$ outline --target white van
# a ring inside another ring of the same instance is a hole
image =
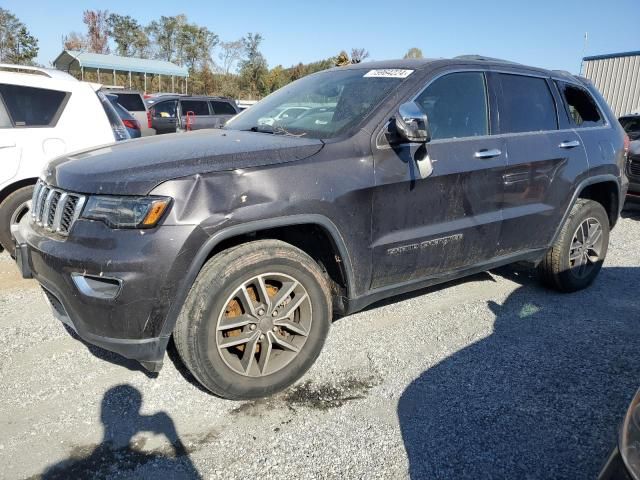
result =
[[[66,73],[56,70],[33,67],[0,64],[0,245],[11,254],[15,252],[10,230],[11,224],[19,222],[28,210],[34,184],[48,161],[58,156],[74,151],[102,145],[129,138],[127,132],[117,114],[103,94],[98,92],[101,86],[79,81]]]

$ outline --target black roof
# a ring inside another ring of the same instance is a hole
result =
[[[444,58],[434,59],[430,58],[420,59],[404,59],[366,62],[339,67],[335,67],[331,70],[350,69],[404,69],[421,70],[428,67],[446,66],[452,64],[461,65],[480,65],[484,66],[491,65],[498,67],[511,67],[536,72],[545,75],[559,77],[575,77],[568,72],[550,70],[538,67],[529,66],[511,61],[478,55],[463,55],[449,59]]]

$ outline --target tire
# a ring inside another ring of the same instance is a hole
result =
[[[8,195],[0,205],[0,243],[5,250],[13,257],[15,253],[15,247],[13,238],[10,231],[12,223],[20,221],[28,211],[26,204],[32,197],[34,186],[30,185],[21,188]]]
[[[538,267],[539,277],[545,285],[562,292],[574,292],[585,288],[591,284],[597,276],[602,267],[608,248],[610,228],[608,215],[600,203],[585,199],[578,199],[565,222],[554,244],[547,252],[544,258]],[[575,246],[582,245],[586,231],[593,232],[593,236],[586,233],[587,247],[580,248]],[[588,248],[595,238],[599,238],[592,249]],[[597,231],[596,222],[600,229],[600,237],[596,235]]]
[[[177,350],[185,365],[199,382],[216,396],[236,400],[253,399],[271,395],[293,384],[310,368],[320,353],[328,333],[332,318],[331,296],[327,279],[317,263],[301,250],[281,241],[273,240],[260,240],[234,247],[217,254],[203,266],[188,295],[173,332]],[[290,316],[291,321],[282,320],[275,326],[273,318],[278,315]],[[223,347],[240,339],[245,340],[251,336],[250,340],[232,347]],[[244,352],[255,352],[247,356]]]

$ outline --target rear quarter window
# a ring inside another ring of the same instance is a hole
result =
[[[211,101],[210,103],[213,111],[215,115],[234,115],[237,113],[235,109],[229,102],[219,101]]]
[[[66,92],[54,90],[22,86],[18,85],[0,84],[0,92],[9,116],[13,122],[13,126],[18,127],[51,127],[55,126],[70,94]]]
[[[580,87],[563,82],[556,82],[565,102],[570,121],[579,127],[590,127],[604,125],[604,119],[598,108],[596,103],[592,96],[584,89]]]
[[[498,74],[502,90],[499,103],[500,107],[499,118],[501,133],[518,133],[557,130],[558,126],[555,102],[546,80],[542,78],[513,74]]]
[[[118,103],[123,107],[130,112],[145,112],[145,107],[144,102],[139,94],[131,93],[118,93],[114,94],[118,97]]]

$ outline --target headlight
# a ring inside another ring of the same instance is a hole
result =
[[[629,407],[620,431],[619,446],[620,453],[627,468],[635,480],[640,480],[640,389],[633,399]]]
[[[162,217],[170,203],[171,199],[167,197],[127,197],[105,196],[91,196],[87,200],[82,212],[81,217],[87,219],[102,221],[112,228],[150,228],[155,226]]]

